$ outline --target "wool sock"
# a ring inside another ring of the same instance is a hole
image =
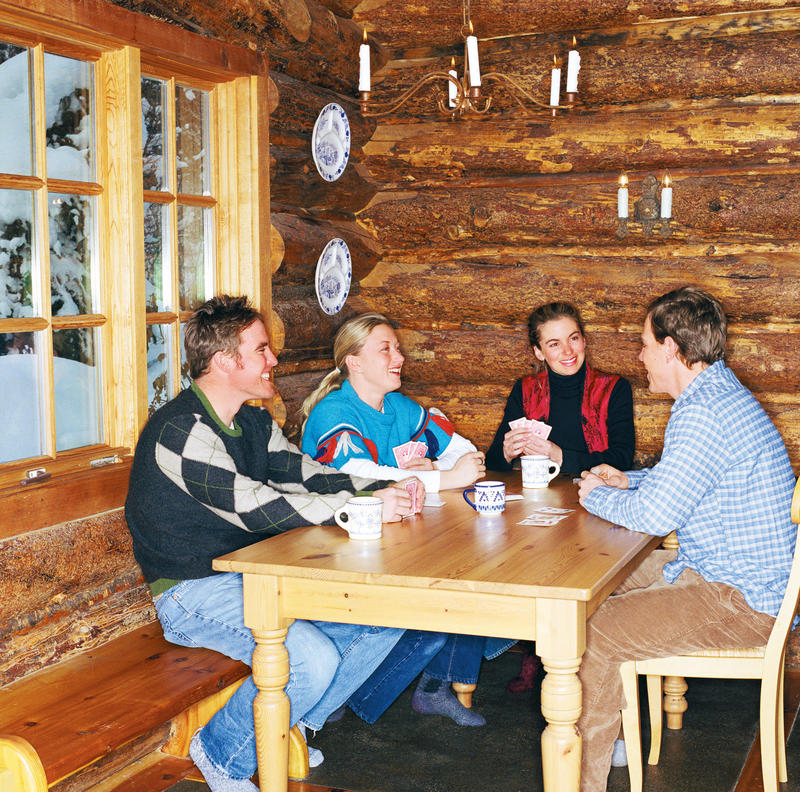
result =
[[[447,682],[434,678],[424,672],[412,697],[412,708],[419,714],[439,714],[450,718],[459,725],[466,726],[483,726],[486,722],[483,716],[466,708],[460,703]]]
[[[223,774],[214,767],[204,751],[200,737],[200,730],[198,730],[191,739],[189,753],[195,764],[202,774],[209,788],[214,792],[258,792],[258,788],[248,779],[233,779]]]
[[[308,751],[309,765],[310,769],[319,766],[324,760],[324,755],[320,750],[307,745]],[[297,723],[299,729],[306,743],[308,742],[306,738],[306,727],[301,723]]]
[[[616,739],[614,743],[612,758],[612,767],[626,767],[628,763],[625,743],[623,739]]]

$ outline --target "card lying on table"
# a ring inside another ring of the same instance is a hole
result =
[[[522,418],[509,422],[510,429],[517,429],[522,428],[526,429],[532,434],[543,439],[547,439],[551,431],[552,427],[546,423],[532,419]]]
[[[392,449],[397,463],[397,467],[404,468],[406,463],[411,459],[416,458],[422,458],[426,456],[428,447],[425,443],[414,441],[409,441],[401,445],[396,446]]]

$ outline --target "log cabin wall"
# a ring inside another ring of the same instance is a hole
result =
[[[381,120],[363,151],[365,167],[380,187],[357,221],[381,243],[381,260],[361,283],[360,298],[398,321],[405,352],[404,390],[424,403],[441,405],[462,433],[486,448],[512,382],[531,368],[524,320],[535,305],[558,298],[575,302],[586,320],[590,360],[598,367],[627,376],[634,388],[638,462],[658,457],[671,403],[649,393],[637,350],[645,306],[655,296],[685,283],[704,287],[721,299],[730,317],[729,365],[762,402],[784,437],[796,471],[800,466],[800,400],[798,396],[798,298],[800,294],[797,71],[800,57],[800,7],[774,2],[723,2],[647,2],[636,4],[588,1],[472,2],[472,17],[480,42],[481,72],[501,71],[524,80],[541,100],[547,100],[553,53],[565,58],[574,33],[582,59],[578,107],[553,119],[539,110],[525,117],[504,92],[495,91],[495,112],[478,119],[451,121],[432,115],[432,95],[421,93],[396,113]],[[433,68],[447,69],[452,54],[461,68],[460,2],[415,3],[415,14],[400,14],[390,3],[372,3],[353,18],[395,42],[383,69],[373,76],[373,99],[391,97]],[[635,222],[622,242],[615,237],[617,178],[624,171],[630,178],[631,215],[645,174],[661,177],[668,169],[674,184],[672,236],[645,238]]]

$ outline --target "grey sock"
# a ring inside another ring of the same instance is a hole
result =
[[[312,768],[319,766],[324,760],[324,756],[321,750],[312,747],[308,745],[306,735],[306,727],[303,723],[298,723],[299,730],[306,741],[308,751],[309,767]]]
[[[448,683],[430,676],[424,671],[412,698],[412,709],[421,714],[439,714],[450,718],[459,725],[466,726],[483,726],[486,722],[484,717],[463,706],[452,691]]]
[[[192,737],[189,751],[191,758],[204,777],[207,784],[213,792],[259,792],[258,788],[248,779],[233,779],[223,774],[214,767],[204,751],[200,737],[200,729]]]

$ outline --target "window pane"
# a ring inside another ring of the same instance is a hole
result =
[[[191,386],[191,379],[189,367],[186,357],[185,342],[185,324],[180,324],[180,354],[181,358],[180,375],[181,379],[180,384],[181,389],[185,389]]]
[[[0,42],[0,117],[2,121],[0,128],[0,172],[6,173],[30,175],[32,171],[32,147],[29,58],[28,50],[11,44]]]
[[[62,451],[102,442],[102,433],[100,428],[101,410],[99,395],[99,371],[95,351],[95,332],[93,328],[57,330],[53,332],[54,370],[56,425],[56,450]]]
[[[208,132],[207,128],[208,106],[208,92],[178,85],[176,89],[176,132],[178,193],[201,194],[208,191],[206,167]]]
[[[45,101],[48,178],[54,178],[83,181],[93,181],[92,84],[93,67],[90,63],[46,53],[45,58]]]
[[[33,316],[33,305],[31,271],[31,243],[33,219],[33,196],[30,192],[18,190],[0,189],[0,318]]]
[[[172,398],[174,391],[172,379],[171,348],[171,340],[172,328],[168,325],[153,325],[147,327],[147,365],[149,408],[150,415]]]
[[[168,258],[169,247],[166,237],[168,226],[167,206],[153,203],[144,203],[144,235],[146,294],[146,311],[163,311],[169,309],[171,289],[171,271]]]
[[[91,264],[93,221],[93,198],[84,196],[50,193],[48,203],[50,243],[51,291],[52,312],[54,316],[93,313],[91,274]]]
[[[165,159],[164,143],[165,139],[163,124],[166,86],[162,81],[152,78],[142,78],[141,82],[143,165],[144,189],[150,189],[155,190],[164,188]]]
[[[211,281],[210,234],[211,210],[178,205],[178,254],[180,310],[193,310],[212,295],[213,285]]]
[[[39,336],[37,340],[41,343],[41,333],[10,333],[0,335],[0,402],[3,406],[3,429],[0,433],[0,463],[42,455],[45,448],[42,432],[40,356],[35,353],[34,346],[35,342],[34,335]]]

